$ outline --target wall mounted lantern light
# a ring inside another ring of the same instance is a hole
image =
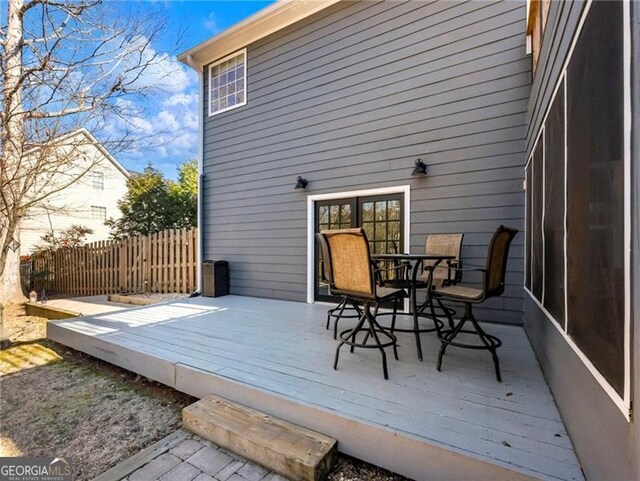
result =
[[[427,174],[427,165],[421,160],[423,159],[417,159],[415,162],[415,166],[413,170],[412,175],[414,177],[422,176],[426,176]]]
[[[8,246],[12,251],[13,252],[14,252],[20,247],[20,243],[14,238],[11,238],[11,240]]]
[[[294,188],[296,190],[303,190],[307,188],[308,182],[307,180],[300,176],[297,177],[297,182]]]

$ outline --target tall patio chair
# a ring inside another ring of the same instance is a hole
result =
[[[454,257],[454,259],[448,260],[440,264],[433,269],[433,286],[451,285],[460,282],[461,278],[461,253],[464,234],[459,233],[453,234],[431,234],[427,235],[425,245],[425,252],[428,254],[440,254]],[[434,261],[424,261],[424,267],[431,267]]]
[[[455,285],[462,280],[462,263],[461,259],[462,243],[464,236],[461,232],[453,234],[431,234],[427,235],[425,245],[425,252],[428,254],[440,254],[455,257],[439,264],[433,269],[432,288],[437,288],[443,286]],[[449,318],[455,314],[455,310],[445,306],[436,300],[431,296],[427,296],[425,302],[417,310],[422,315],[427,308],[431,308],[439,315],[447,316]],[[429,273],[427,269],[432,267],[435,262],[426,260],[423,265],[425,269],[421,280],[426,283],[428,280]],[[454,327],[450,322],[450,328]]]
[[[436,369],[441,370],[442,359],[449,344],[461,348],[487,350],[492,354],[497,382],[502,382],[498,358],[496,350],[503,344],[497,336],[486,333],[474,317],[472,310],[472,305],[482,303],[488,299],[502,295],[504,291],[507,261],[510,245],[518,230],[500,225],[494,234],[490,243],[487,256],[486,267],[481,269],[465,269],[465,272],[474,271],[481,272],[483,277],[482,288],[478,289],[461,285],[443,285],[433,290],[433,297],[442,302],[455,302],[464,304],[464,314],[459,322],[455,324],[451,313],[448,312],[449,321],[453,328],[442,330],[438,333],[441,344]],[[472,344],[455,340],[460,333],[476,334],[482,343]],[[463,328],[467,323],[471,324],[472,330]]]
[[[395,317],[399,300],[404,296],[404,290],[380,287],[376,283],[377,268],[372,261],[367,238],[362,228],[325,231],[321,232],[320,242],[324,243],[331,270],[330,292],[335,295],[340,295],[363,306],[362,314],[356,327],[342,331],[339,335],[340,341],[335,353],[334,369],[337,369],[340,351],[344,344],[351,346],[351,353],[357,348],[377,349],[381,352],[384,378],[388,380],[388,372],[385,348],[391,346],[397,360],[397,338],[376,321],[375,315],[378,306],[381,302],[394,301],[393,313]],[[383,335],[385,340],[381,341]]]
[[[337,340],[337,332],[338,322],[343,318],[359,319],[363,313],[355,301],[345,296],[340,296],[340,302],[335,306],[327,311],[326,329],[330,329],[330,323],[332,318],[334,319],[333,330],[333,337]],[[328,247],[321,234],[317,232],[316,237],[318,245],[320,257],[320,273],[322,280],[331,287],[332,279],[331,265],[329,261]]]

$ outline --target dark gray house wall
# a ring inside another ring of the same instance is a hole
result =
[[[640,427],[636,420],[628,421],[566,341],[534,301],[525,294],[524,309],[524,325],[542,367],[588,480],[593,481],[607,480],[632,481],[640,479]],[[531,99],[527,116],[527,158],[534,146],[535,136],[539,129],[578,25],[584,2],[555,2],[551,5],[538,67],[532,86]],[[640,135],[638,131],[640,105],[638,47],[640,40],[640,5],[631,1],[632,25],[632,121],[634,125],[632,139],[632,276],[631,305],[632,336],[632,398],[638,400],[640,395],[640,376],[634,366],[640,366],[640,327],[637,314],[640,310],[640,264],[637,254],[640,248],[640,235],[638,225],[640,206],[638,195],[640,183]]]
[[[405,185],[411,185],[411,250],[421,252],[427,233],[465,232],[463,259],[469,263],[482,264],[491,235],[499,223],[523,229],[524,206],[523,181],[526,113],[530,89],[530,57],[525,54],[525,2],[490,2],[341,2],[248,46],[248,105],[208,118],[205,67],[204,130],[203,259],[228,259],[231,267],[231,291],[235,294],[305,301],[307,294],[307,195]],[[506,293],[477,311],[478,318],[507,322],[522,322],[523,234],[515,239],[508,271]],[[414,161],[421,156],[429,166],[429,176],[418,180],[410,177]],[[310,180],[306,193],[292,190],[298,174]]]

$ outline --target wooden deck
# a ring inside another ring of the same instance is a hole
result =
[[[234,296],[213,299],[200,298],[48,323],[49,338],[198,397],[214,393],[339,439],[339,450],[417,480],[578,480],[584,479],[571,444],[524,331],[518,327],[489,325],[486,330],[503,338],[504,346],[499,350],[504,382],[496,384],[489,354],[449,348],[440,374],[434,369],[438,344],[433,334],[423,334],[424,363],[417,362],[412,334],[399,334],[400,361],[389,359],[390,381],[383,380],[378,352],[357,349],[354,355],[343,347],[338,372],[331,369],[336,342],[324,327],[327,306]],[[351,320],[342,320],[345,327]]]

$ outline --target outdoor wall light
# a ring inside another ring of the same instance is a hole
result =
[[[300,176],[297,177],[297,182],[294,188],[294,190],[302,190],[307,188],[308,182],[307,180]]]
[[[14,252],[20,247],[20,243],[13,238],[12,238],[8,246],[10,250],[11,248],[12,252]]]
[[[423,159],[417,159],[415,162],[415,166],[413,170],[412,175],[414,177],[427,175],[427,165],[421,160]]]

